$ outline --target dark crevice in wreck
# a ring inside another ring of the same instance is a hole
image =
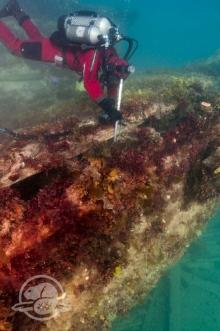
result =
[[[43,171],[32,176],[28,177],[23,180],[16,183],[11,186],[11,188],[18,192],[20,197],[23,201],[27,201],[31,200],[34,196],[36,196],[39,191],[57,179],[61,179],[62,178],[64,180],[68,177],[69,173],[66,167],[60,167]]]

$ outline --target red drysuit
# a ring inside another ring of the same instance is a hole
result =
[[[104,63],[116,66],[121,65],[127,65],[127,62],[119,58],[114,48],[110,48],[105,52],[102,50],[95,51],[94,49],[84,50],[80,48],[66,48],[63,50],[55,46],[48,37],[43,36],[39,30],[28,17],[22,24],[22,26],[29,38],[28,40],[22,40],[18,39],[4,23],[0,21],[0,40],[14,55],[41,61],[46,62],[63,64],[72,70],[82,75],[85,88],[92,100],[99,102],[104,99],[104,93],[102,85],[99,80],[99,74]],[[107,85],[109,97],[115,97],[117,89],[117,83]],[[116,71],[115,76],[119,75]],[[33,49],[34,51],[34,57],[33,54]]]

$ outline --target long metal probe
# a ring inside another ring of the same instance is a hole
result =
[[[124,81],[125,80],[121,79],[120,80],[118,91],[117,106],[117,111],[119,111],[120,113],[121,110],[122,96]],[[120,126],[120,121],[117,121],[115,124],[114,138],[114,142],[117,142],[118,134],[119,136]]]

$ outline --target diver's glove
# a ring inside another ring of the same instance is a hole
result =
[[[124,79],[125,81],[129,75],[129,74],[133,72],[133,66],[131,66],[127,64],[111,65],[111,64],[106,66],[108,72],[112,74],[120,79]]]
[[[101,107],[103,111],[100,115],[99,118],[99,122],[103,124],[112,123],[114,123],[123,119],[122,115],[115,107],[115,100],[110,98],[105,98],[100,102],[98,103],[100,107]]]

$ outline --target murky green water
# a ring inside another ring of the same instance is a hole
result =
[[[130,314],[116,321],[113,326],[111,331],[208,331],[215,331],[220,330],[220,240],[219,236],[220,224],[220,211],[212,220],[202,236],[190,247],[184,258],[163,277],[160,282],[158,287],[152,291],[150,298],[142,305],[138,306],[130,312]]]

